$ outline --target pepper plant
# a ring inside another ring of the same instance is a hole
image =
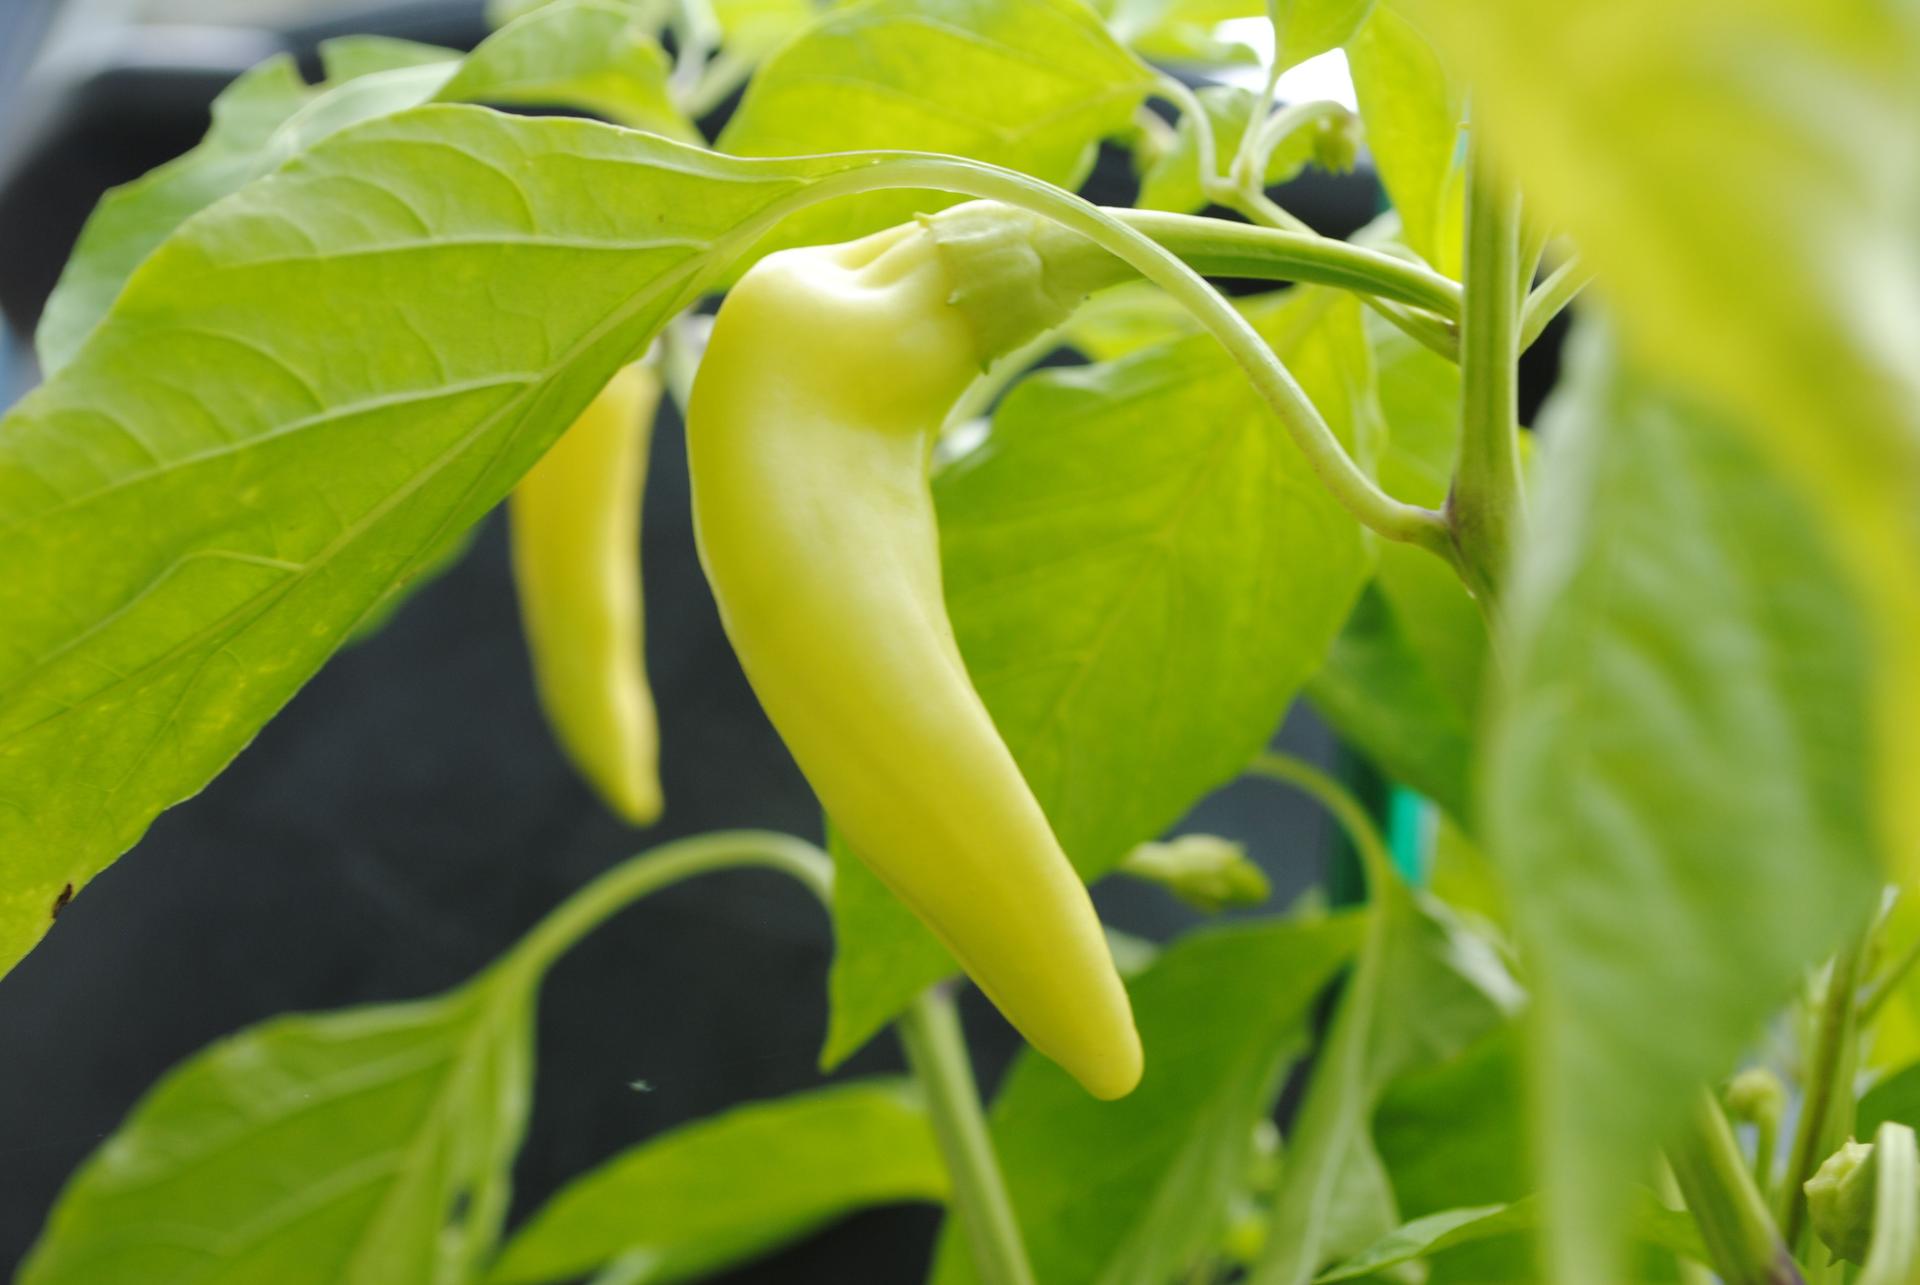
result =
[[[669,842],[613,867],[467,984],[440,997],[267,1022],[170,1073],[70,1182],[18,1278],[25,1283],[645,1281],[699,1279],[867,1204],[930,1200],[948,1208],[929,1279],[992,1285],[1226,1281],[1920,1281],[1920,909],[1920,10],[1904,0],[1267,0],[865,0],[819,9],[803,0],[521,0],[471,54],[373,38],[331,43],[318,85],[270,60],[226,90],[202,145],[100,203],[36,336],[47,381],[0,422],[0,959],[9,968],[164,809],[202,788],[337,648],[378,623],[508,496],[527,634],[554,732],[613,810],[643,828],[660,807],[633,544],[650,421],[662,388],[686,413],[701,557],[743,667],[829,817],[829,843],[743,830]],[[893,1027],[911,1075],[829,1084],[643,1140],[508,1228],[508,1178],[527,1115],[531,1009],[545,968],[603,919],[665,884],[742,864],[784,870],[821,896],[836,930],[824,1070]],[[1212,906],[1263,902],[1264,881],[1230,843],[1167,833],[1207,793],[1246,774],[1309,794],[1344,827],[1368,882],[1359,908],[1266,907],[1156,947],[1104,933],[1082,884],[1119,871]],[[1411,879],[1341,782],[1265,746],[1301,695],[1384,774],[1431,801],[1427,868]],[[1346,167],[1363,141],[1392,208],[1348,241],[1310,231],[1275,186],[1305,167]],[[952,1004],[962,969],[1031,1043],[983,1106]],[[1564,373],[1537,425],[1519,424],[1519,357],[1579,297]],[[1282,72],[1343,48],[1359,105],[1278,101]],[[1099,208],[1075,194],[1102,143],[1132,153],[1137,207]],[[1273,39],[1254,93],[1192,77],[1255,58],[1215,24],[1265,15]],[[717,135],[695,125],[743,89]]]

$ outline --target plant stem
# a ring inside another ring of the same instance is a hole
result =
[[[1881,1126],[1874,1140],[1876,1175],[1873,1233],[1867,1258],[1855,1285],[1916,1285],[1920,1280],[1920,1218],[1916,1218],[1916,1206],[1920,1206],[1920,1152],[1912,1129],[1889,1121]]]
[[[1502,181],[1487,162],[1480,141],[1471,141],[1465,256],[1465,295],[1461,327],[1462,411],[1460,446],[1447,513],[1464,580],[1485,608],[1497,603],[1499,588],[1524,522],[1518,446],[1517,383],[1521,211],[1517,189]]]
[[[952,1180],[954,1209],[968,1242],[982,1285],[1035,1285],[1018,1224],[990,1139],[952,993],[943,986],[924,991],[895,1022],[910,1066],[925,1090],[936,1136]]]
[[[1801,1285],[1802,1277],[1768,1211],[1718,1101],[1703,1091],[1682,1137],[1669,1150],[1669,1161],[1689,1210],[1699,1228],[1711,1263],[1726,1285]]]
[[[1291,785],[1311,795],[1333,816],[1359,854],[1370,891],[1376,896],[1387,881],[1398,877],[1383,839],[1366,810],[1350,791],[1330,775],[1312,764],[1286,754],[1265,751],[1248,764],[1247,773]]]
[[[1833,958],[1817,1018],[1814,1042],[1803,1077],[1803,1093],[1789,1163],[1779,1195],[1779,1221],[1789,1246],[1800,1250],[1807,1231],[1805,1184],[1851,1122],[1841,1123],[1839,1106],[1851,1107],[1850,1084],[1853,1061],[1851,1049],[1857,1030],[1857,992],[1864,942],[1856,939]]]
[[[722,869],[759,867],[792,875],[825,903],[830,895],[832,868],[830,858],[814,845],[796,837],[775,832],[744,830],[716,832],[670,842],[633,857],[592,881],[556,908],[495,964],[495,970],[537,977],[561,954],[603,922],[634,901],[686,879]]]
[[[1570,304],[1592,279],[1593,273],[1575,254],[1561,264],[1527,296],[1522,312],[1520,325],[1519,348],[1523,352],[1533,345],[1551,322]]]
[[[1920,961],[1920,939],[1916,939],[1893,964],[1879,974],[1865,990],[1860,1000],[1858,1018],[1859,1023],[1864,1026],[1873,1020],[1891,997],[1900,989],[1901,984]]]
[[[1460,285],[1420,264],[1348,242],[1309,232],[1304,233],[1166,212],[1111,208],[1104,211],[1169,251],[1202,275],[1305,282],[1332,286],[1401,303],[1435,314],[1441,323],[1457,320],[1463,303]]]

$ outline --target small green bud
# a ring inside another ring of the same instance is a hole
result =
[[[1349,111],[1341,111],[1321,118],[1315,124],[1311,139],[1314,166],[1328,173],[1348,173],[1354,168],[1362,142],[1363,130],[1359,116]]]
[[[1805,1182],[1809,1217],[1815,1232],[1837,1259],[1861,1265],[1865,1261],[1872,1237],[1876,1174],[1873,1145],[1850,1140],[1823,1163],[1816,1174]]]
[[[1766,1123],[1777,1124],[1783,1115],[1786,1103],[1786,1091],[1777,1075],[1765,1068],[1755,1067],[1742,1071],[1734,1077],[1725,1090],[1724,1100],[1727,1111],[1736,1122],[1755,1124]]]
[[[1262,904],[1272,891],[1265,873],[1249,859],[1243,845],[1217,836],[1197,834],[1180,836],[1166,843],[1150,842],[1137,846],[1120,866],[1124,873],[1160,884],[1180,898],[1204,912],[1215,913],[1226,908]]]

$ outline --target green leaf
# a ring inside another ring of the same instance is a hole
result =
[[[1452,1058],[1506,1020],[1521,1003],[1518,988],[1486,944],[1470,934],[1439,906],[1417,897],[1386,871],[1380,886],[1373,889],[1366,943],[1319,1057],[1289,1141],[1268,1240],[1271,1250],[1250,1279],[1258,1285],[1306,1285],[1327,1260],[1358,1251],[1368,1240],[1389,1230],[1399,1218],[1385,1191],[1370,1210],[1343,1201],[1357,1159],[1378,1167],[1369,1126],[1387,1084],[1406,1071]]]
[[[1028,1050],[1017,1060],[991,1110],[991,1128],[1038,1280],[1054,1285],[1154,1285],[1180,1276],[1215,1245],[1224,1230],[1228,1197],[1241,1186],[1250,1160],[1255,1126],[1269,1115],[1285,1068],[1303,1046],[1315,999],[1352,954],[1361,933],[1356,917],[1313,921],[1267,921],[1203,930],[1178,941],[1129,985],[1149,1068],[1135,1094],[1114,1103],[1096,1102],[1049,1062]],[[950,1225],[944,1232],[932,1279],[939,1285],[959,1285],[974,1279],[962,1239]]]
[[[1419,0],[1418,18],[1475,93],[1475,111],[1496,151],[1547,221],[1572,233],[1619,315],[1624,345],[1648,372],[1676,379],[1772,460],[1775,475],[1802,498],[1802,524],[1833,544],[1832,571],[1852,580],[1872,637],[1875,753],[1858,767],[1869,781],[1877,850],[1911,883],[1920,863],[1920,652],[1920,393],[1920,190],[1905,159],[1920,154],[1920,8],[1887,0],[1699,0],[1678,7],[1664,0]]]
[[[1455,818],[1471,817],[1473,792],[1471,771],[1476,742],[1472,726],[1460,713],[1455,696],[1440,685],[1403,629],[1401,618],[1377,584],[1364,591],[1323,664],[1305,689],[1315,708],[1343,739],[1358,747],[1387,775],[1429,797]]]
[[[944,1201],[949,1190],[946,1172],[919,1093],[906,1081],[880,1080],[833,1086],[743,1107],[685,1126],[629,1149],[563,1189],[513,1237],[486,1278],[490,1285],[524,1285],[573,1278],[619,1259],[624,1285],[685,1280],[716,1272],[863,1206],[911,1201]]]
[[[1398,0],[1383,0],[1348,44],[1346,52],[1369,148],[1382,181],[1400,217],[1402,235],[1408,246],[1439,271],[1457,279],[1460,275],[1464,231],[1463,100],[1429,41]]]
[[[1854,1137],[1871,1138],[1882,1123],[1891,1122],[1920,1128],[1920,1065],[1911,1065],[1882,1079],[1861,1097],[1856,1108]]]
[[[257,159],[277,129],[309,102],[312,92],[302,81],[291,56],[276,56],[240,76],[213,101],[210,131],[196,149],[107,194],[87,222],[56,287],[49,298],[34,339],[42,370],[50,375],[68,362],[119,292],[129,274],[164,237],[185,218],[240,187],[259,172]]]
[[[1140,208],[1196,213],[1212,203],[1203,190],[1195,121],[1184,113],[1176,127],[1173,145],[1160,155],[1143,175],[1137,204]],[[1214,140],[1216,166],[1225,167],[1240,146],[1256,100],[1248,90],[1227,86],[1208,86],[1197,93]],[[1303,128],[1288,135],[1270,156],[1265,181],[1269,186],[1294,178],[1314,157],[1313,131]]]
[[[22,1285],[187,1285],[217,1279],[295,1285],[408,1285],[465,1280],[494,1239],[506,1209],[510,1164],[526,1123],[530,1082],[530,996],[519,975],[491,975],[434,1000],[277,1019],[209,1047],[168,1074],[69,1183],[18,1279]]]
[[[965,156],[1017,169],[1069,188],[1076,187],[1090,168],[1099,138],[1124,132],[1152,84],[1151,72],[1116,43],[1092,11],[1077,0],[866,0],[828,11],[817,23],[772,56],[760,69],[718,142],[722,150],[749,156],[790,156],[868,148],[906,148]],[[818,244],[848,239],[953,203],[957,198],[899,192],[877,193],[810,212],[783,229],[778,244]]]
[[[1373,1142],[1389,1174],[1401,1214],[1413,1220],[1466,1204],[1495,1205],[1516,1202],[1533,1190],[1520,1059],[1522,1045],[1517,1027],[1508,1025],[1475,1042],[1455,1057],[1415,1069],[1395,1079],[1381,1096],[1373,1120]]]
[[[49,375],[71,360],[140,263],[186,219],[343,128],[433,100],[562,105],[593,111],[621,123],[691,141],[695,136],[665,98],[665,58],[628,9],[612,0],[561,0],[496,33],[467,57],[406,41],[358,37],[327,42],[324,51],[330,83],[321,89],[304,85],[289,58],[276,57],[242,76],[214,102],[212,127],[199,145],[185,155],[106,195],[88,222],[47,306],[35,339],[42,367]]]
[[[508,118],[476,107],[429,106],[344,131],[191,221],[149,258],[79,354],[0,422],[0,852],[0,968],[9,967],[45,933],[55,908],[136,841],[158,811],[200,790],[320,665],[371,608],[498,501],[613,372],[819,178],[874,162],[870,156],[741,162],[586,121]]]
[[[1327,494],[1213,338],[1200,334],[1143,351],[1111,364],[1032,375],[1003,402],[986,443],[936,477],[948,603],[962,653],[988,707],[1077,869],[1090,880],[1112,869],[1135,844],[1161,834],[1209,791],[1237,776],[1268,739],[1345,616],[1366,570],[1367,551],[1356,523]],[[947,952],[856,861],[837,861],[832,1015],[824,1059],[832,1065],[861,1045],[923,987],[953,971]],[[1366,455],[1377,425],[1369,355],[1355,302],[1330,292],[1291,291],[1262,306],[1255,321],[1342,438]]]
[[[360,34],[328,39],[320,43],[319,50],[324,80],[330,84],[337,84],[375,73],[458,61],[462,55],[458,50],[392,37]]]
[[[1266,9],[1271,18],[1275,36],[1274,66],[1281,71],[1346,44],[1366,20],[1376,0],[1266,0]]]
[[[1467,1247],[1482,1246],[1489,1241],[1510,1241],[1532,1234],[1541,1216],[1535,1197],[1509,1203],[1450,1209],[1407,1222],[1362,1252],[1317,1277],[1314,1285],[1331,1285],[1335,1282],[1372,1279],[1390,1268],[1419,1260],[1431,1260]],[[1666,1208],[1642,1188],[1636,1208],[1635,1237],[1642,1250],[1684,1255],[1699,1262],[1706,1258],[1698,1236],[1687,1213]],[[1631,1278],[1637,1282],[1672,1279],[1670,1256],[1664,1264],[1656,1259]],[[1523,1254],[1510,1260],[1515,1275],[1499,1279],[1523,1280],[1533,1269]],[[1448,1276],[1444,1279],[1473,1280],[1485,1285],[1492,1278],[1484,1274],[1470,1277]],[[1484,1266],[1489,1260],[1482,1256],[1476,1261]]]
[[[729,54],[747,58],[758,58],[783,43],[812,22],[819,10],[811,0],[712,0],[712,9],[723,35],[723,46]]]
[[[442,100],[534,106],[563,106],[588,111],[609,121],[691,142],[700,142],[698,133],[675,106],[668,92],[669,61],[637,10],[618,0],[564,0],[539,9],[503,28],[474,51],[437,96]]]
[[[1554,407],[1534,538],[1520,560],[1508,603],[1507,676],[1481,774],[1489,849],[1507,877],[1516,923],[1533,965],[1537,1002],[1529,1071],[1558,1280],[1615,1281],[1627,1185],[1642,1175],[1696,1083],[1723,1074],[1806,970],[1865,922],[1879,882],[1879,841],[1872,828],[1871,632],[1817,520],[1786,478],[1722,417],[1666,384],[1622,365],[1599,329],[1580,334],[1569,378]]]

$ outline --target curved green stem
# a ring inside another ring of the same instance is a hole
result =
[[[1276,752],[1263,752],[1247,766],[1247,773],[1291,785],[1314,797],[1336,820],[1359,855],[1371,891],[1376,894],[1385,883],[1398,878],[1383,838],[1365,808],[1353,794],[1328,773],[1300,759]]]
[[[1462,574],[1484,609],[1497,603],[1500,585],[1519,539],[1524,519],[1518,440],[1518,360],[1521,235],[1520,202],[1517,190],[1492,173],[1479,142],[1470,143],[1464,302],[1461,329],[1462,401],[1461,438],[1447,514]]]
[[[1575,254],[1564,262],[1527,296],[1520,320],[1519,349],[1524,351],[1532,346],[1549,325],[1592,280],[1593,274]]]
[[[988,1133],[953,997],[945,987],[936,987],[922,993],[895,1022],[909,1064],[925,1090],[935,1133],[953,1183],[953,1205],[982,1285],[1035,1285],[1014,1210]]]
[[[1436,315],[1443,323],[1458,319],[1463,294],[1459,284],[1423,265],[1356,244],[1327,237],[1187,215],[1154,211],[1108,208],[1104,212],[1156,242],[1203,275],[1322,284],[1404,304]]]
[[[623,862],[579,890],[546,917],[494,965],[497,971],[537,977],[570,947],[617,912],[640,898],[692,877],[723,869],[762,868],[790,874],[825,903],[831,894],[832,870],[831,860],[817,846],[796,837],[775,832],[746,830],[711,833],[669,842]]]

